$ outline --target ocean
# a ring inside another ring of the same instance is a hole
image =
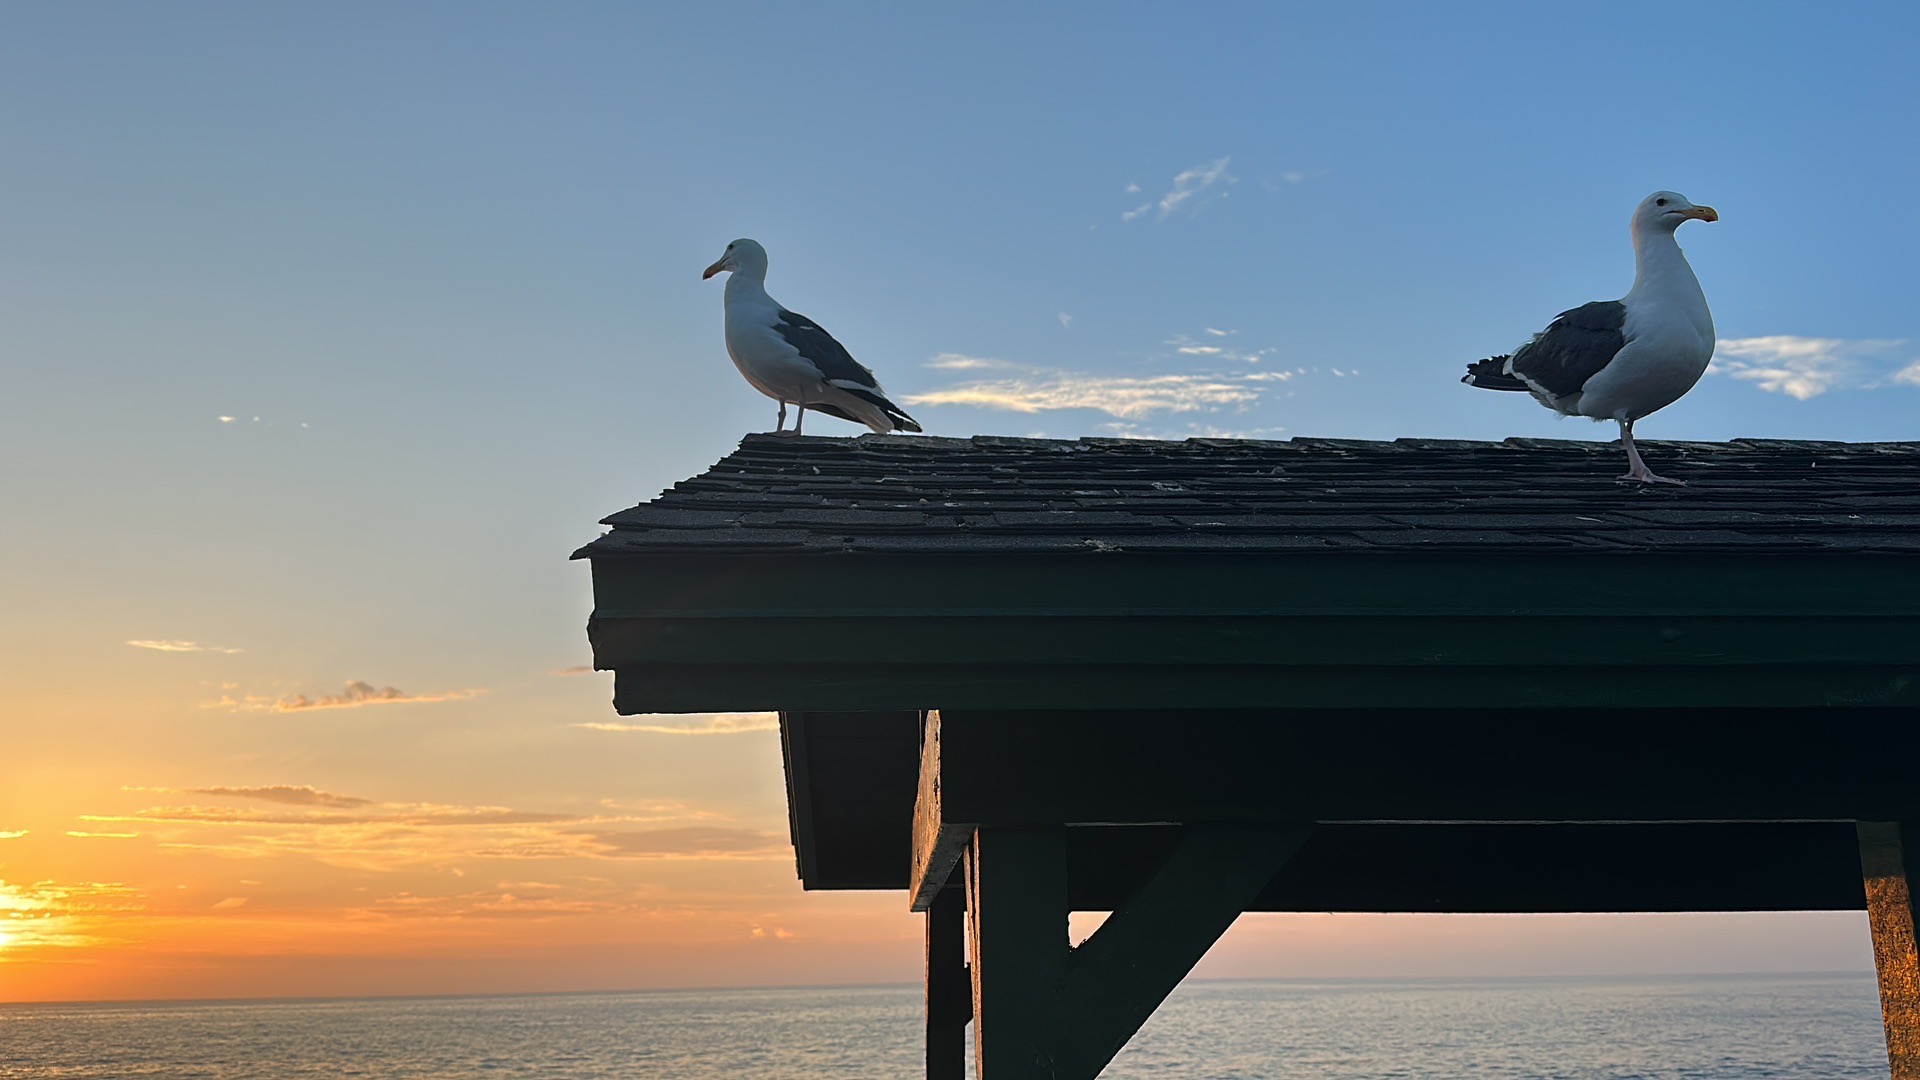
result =
[[[881,1080],[918,1076],[922,1068],[918,987],[888,986],[312,1001],[0,1005],[0,1078],[276,1080],[343,1078],[760,1080],[842,1077]],[[1102,1077],[1309,1080],[1867,1080],[1888,1077],[1875,984],[1870,974],[1439,981],[1194,981],[1181,985]]]

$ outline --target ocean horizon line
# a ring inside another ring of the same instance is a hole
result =
[[[290,1005],[382,1001],[446,1001],[685,994],[820,991],[922,988],[917,980],[830,983],[688,985],[684,986],[490,992],[153,998],[97,998],[0,1000],[0,1009],[78,1007],[185,1007],[223,1005]],[[1605,983],[1762,980],[1769,979],[1877,978],[1873,969],[1780,970],[1693,972],[1320,976],[1222,976],[1194,977],[1183,980],[1183,984],[1273,984],[1347,986],[1432,986],[1514,983]]]

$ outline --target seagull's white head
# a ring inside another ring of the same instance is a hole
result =
[[[768,263],[767,253],[759,243],[751,239],[741,238],[729,244],[721,258],[706,268],[702,276],[703,281],[721,272],[743,273],[764,279]]]
[[[1657,230],[1670,234],[1687,220],[1718,221],[1719,215],[1712,207],[1693,204],[1683,196],[1671,191],[1657,191],[1644,199],[1636,208],[1631,227],[1635,234]]]

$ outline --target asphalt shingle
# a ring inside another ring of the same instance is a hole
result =
[[[751,436],[709,471],[602,521],[613,530],[575,553],[591,559],[666,550],[1057,552],[1535,551],[1573,547],[1604,551],[1833,551],[1920,554],[1920,443],[1858,443],[1739,439],[1724,443],[1641,443],[1662,473],[1691,481],[1685,488],[1617,483],[1623,459],[1617,444],[1531,439],[1484,442],[1426,439],[1373,442],[1340,439],[1147,441],[867,436],[848,438]]]

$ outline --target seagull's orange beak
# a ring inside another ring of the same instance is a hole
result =
[[[1687,218],[1695,218],[1709,222],[1719,221],[1719,216],[1716,210],[1709,206],[1700,206],[1696,205],[1684,213]]]
[[[702,275],[702,280],[708,279],[724,270],[725,258],[720,259],[705,269]]]

